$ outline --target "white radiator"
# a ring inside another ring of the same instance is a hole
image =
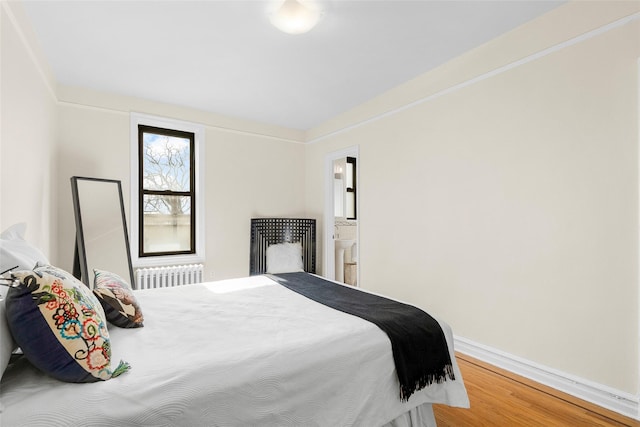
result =
[[[167,266],[146,268],[136,269],[136,277],[137,289],[147,289],[171,287],[202,282],[204,265],[200,264],[188,264],[190,265]]]

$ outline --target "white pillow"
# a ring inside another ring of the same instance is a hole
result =
[[[24,240],[24,236],[26,229],[26,223],[20,223],[12,226],[0,233],[0,273],[13,268],[18,267],[13,271],[22,270],[32,270],[38,263],[46,265],[50,263],[47,258],[41,251]],[[0,379],[9,361],[12,353],[17,347],[9,329],[5,309],[5,301],[8,287],[0,284]]]
[[[302,256],[302,247],[300,243],[285,243],[270,245],[267,249],[266,253],[267,269],[267,273],[271,274],[275,274],[293,272],[300,272],[304,271]]]
[[[0,273],[12,268],[17,267],[14,271],[21,270],[32,270],[38,263],[42,265],[49,265],[48,259],[41,251],[24,240],[24,234],[26,230],[26,223],[20,223],[12,226],[0,234]]]
[[[1,378],[9,362],[12,353],[16,346],[10,331],[5,311],[5,299],[8,289],[8,287],[0,285],[0,378]]]

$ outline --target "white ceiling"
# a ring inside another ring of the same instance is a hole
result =
[[[23,5],[59,83],[139,97],[300,130],[307,130],[451,59],[558,6],[562,2],[535,0],[465,1],[399,0],[373,1],[359,0],[319,1],[325,11],[321,20],[311,32],[301,35],[291,35],[280,32],[270,25],[266,12],[271,5],[266,1],[219,0],[197,1],[146,0],[138,1],[90,0],[81,1],[27,0]]]

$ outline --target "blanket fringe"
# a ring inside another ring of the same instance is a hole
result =
[[[405,402],[409,400],[410,396],[417,391],[435,383],[440,384],[444,382],[448,379],[453,381],[455,380],[455,376],[452,363],[444,366],[444,367],[442,372],[436,373],[429,373],[416,380],[416,381],[413,385],[405,384],[400,384],[400,395],[401,401]]]

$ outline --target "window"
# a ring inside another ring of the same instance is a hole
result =
[[[159,255],[195,254],[195,208],[195,178],[194,143],[195,137],[194,133],[141,125],[138,126],[139,213],[139,234],[138,249],[140,257]]]
[[[204,133],[202,127],[188,123],[140,115],[132,113],[132,157],[131,232],[132,260],[135,266],[144,266],[204,261],[204,245],[203,214],[204,204],[201,200],[203,177],[203,168],[201,167]]]

